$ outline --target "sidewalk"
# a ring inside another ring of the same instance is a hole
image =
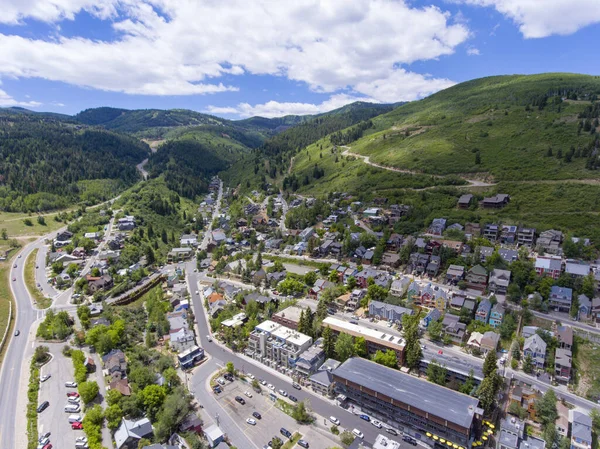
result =
[[[107,394],[107,389],[105,383],[104,377],[102,373],[102,364],[100,358],[97,353],[90,354],[93,359],[96,366],[96,371],[89,377],[94,377],[99,387],[99,393],[102,397],[102,400],[100,404],[105,411],[108,406],[107,401],[106,402]],[[110,430],[105,424],[102,429],[102,434],[103,446],[113,448],[112,438]]]

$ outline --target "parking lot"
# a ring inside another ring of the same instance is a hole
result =
[[[317,417],[318,426],[314,425],[300,425],[292,418],[276,407],[275,403],[270,397],[271,390],[265,386],[261,386],[261,394],[254,391],[250,385],[240,380],[228,382],[222,387],[222,393],[214,395],[220,405],[231,418],[238,423],[244,433],[259,447],[265,446],[275,435],[286,441],[285,437],[279,433],[282,426],[293,433],[298,431],[304,440],[308,442],[311,449],[326,449],[332,447],[339,446],[339,439],[326,430],[323,424],[323,417]],[[246,401],[243,405],[235,401],[236,396],[242,397]],[[256,425],[246,423],[247,418],[255,419]],[[261,416],[261,420],[252,416],[252,412],[258,412]],[[285,400],[282,396],[275,392],[276,398]],[[245,395],[246,390],[252,394],[251,398]],[[295,389],[287,392],[292,394]],[[331,426],[328,420],[326,426]],[[301,447],[296,444],[295,448]]]
[[[73,365],[71,359],[65,357],[61,352],[64,344],[47,344],[53,356],[52,360],[41,368],[40,376],[51,374],[50,379],[40,383],[39,399],[38,404],[49,400],[49,406],[38,415],[38,431],[40,435],[51,431],[50,441],[54,448],[75,448],[75,438],[85,435],[82,430],[71,430],[71,425],[68,421],[69,413],[64,412],[64,408],[67,403],[67,391],[77,392],[76,388],[65,388],[65,381],[73,381]],[[82,412],[77,413],[83,416]]]

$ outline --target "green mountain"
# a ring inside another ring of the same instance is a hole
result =
[[[301,120],[296,125],[276,134],[264,142],[262,146],[246,157],[241,159],[222,175],[229,184],[248,189],[276,182],[290,170],[290,166],[298,151],[330,134],[340,140],[351,134],[358,137],[366,129],[372,125],[370,119],[380,114],[391,111],[395,106],[391,105],[357,102],[320,115],[303,117],[295,116],[289,116],[278,119],[269,119],[280,128],[283,123],[291,123],[295,120]],[[353,127],[344,134],[339,131],[349,127]],[[247,119],[256,120],[260,118]]]
[[[140,179],[135,166],[148,155],[149,149],[146,144],[132,137],[103,130],[90,128],[53,115],[10,110],[1,110],[0,115],[0,210],[36,212],[65,207],[80,201],[94,203],[111,197]]]

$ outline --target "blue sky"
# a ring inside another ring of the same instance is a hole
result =
[[[600,61],[594,57],[594,44],[600,36],[600,2],[596,0],[343,0],[296,0],[292,2],[221,0],[0,0],[0,106],[15,106],[72,114],[89,107],[108,106],[128,108],[186,108],[231,118],[324,112],[356,100],[387,102],[416,100],[461,81],[492,75],[557,71],[600,74]]]

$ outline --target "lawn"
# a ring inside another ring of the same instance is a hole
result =
[[[289,449],[293,448],[296,444],[302,437],[302,435],[297,432],[295,432],[292,437],[292,439],[288,441],[283,444],[282,449]]]
[[[45,225],[39,224],[37,220],[37,215],[24,213],[0,212],[0,229],[6,229],[9,238],[13,238],[21,236],[30,236],[43,235],[51,232],[64,226],[64,223],[54,220],[54,218],[59,212],[54,212],[46,214],[42,214],[45,219]],[[31,220],[32,226],[27,225],[22,221],[26,219]]]
[[[14,314],[11,322],[9,322],[10,304],[14,304],[9,282],[9,269],[12,259],[8,260],[10,261],[0,262],[0,341],[7,327],[11,325],[14,321]],[[6,347],[0,348],[0,362],[2,361]],[[9,329],[9,334],[13,330]]]
[[[25,282],[29,291],[39,309],[45,309],[50,307],[52,303],[52,299],[45,297],[37,287],[35,276],[35,268],[36,260],[38,249],[34,249],[27,258],[25,262]]]

